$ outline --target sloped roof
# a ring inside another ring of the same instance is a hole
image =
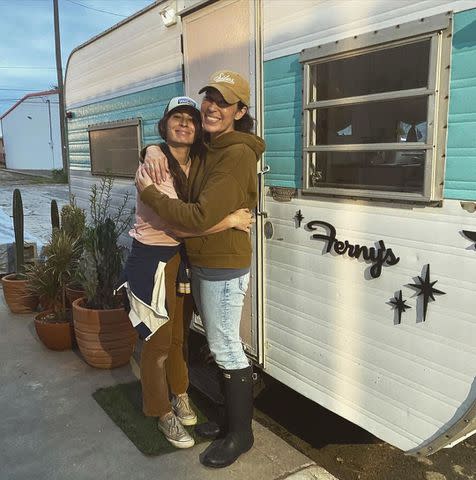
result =
[[[20,104],[27,99],[33,97],[43,96],[56,94],[58,93],[58,89],[54,89],[46,91],[31,93],[27,94],[24,96],[19,100],[3,114],[0,116],[0,120],[1,120],[17,107]]]

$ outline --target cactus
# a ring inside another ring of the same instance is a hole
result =
[[[58,205],[55,199],[51,200],[51,210],[50,208],[51,214],[51,218],[52,232],[54,232],[55,228],[58,229],[60,228],[60,224],[58,206]]]
[[[76,239],[80,239],[82,236],[85,228],[86,216],[84,210],[76,206],[73,200],[72,203],[64,205],[61,210],[61,230],[64,230],[71,238]]]
[[[15,189],[13,193],[13,219],[15,239],[15,270],[17,274],[21,276],[24,272],[24,220],[22,199],[21,194],[19,189]]]

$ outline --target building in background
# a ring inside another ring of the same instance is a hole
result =
[[[6,169],[23,170],[45,171],[62,168],[61,145],[58,91],[54,90],[27,94],[8,110],[0,116],[3,138],[4,156]]]
[[[0,137],[0,168],[5,168],[5,157],[3,141],[3,137]]]

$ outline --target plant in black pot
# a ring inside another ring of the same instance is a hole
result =
[[[13,221],[15,240],[15,273],[10,274],[5,276],[1,279],[5,300],[8,306],[13,313],[30,313],[36,310],[38,302],[38,298],[28,290],[28,281],[25,274],[24,253],[24,223],[23,206],[21,194],[19,190],[15,189],[13,193]]]
[[[124,195],[120,206],[115,209],[112,204],[112,193],[113,181],[111,177],[103,177],[99,184],[92,187],[90,198],[90,222],[85,230],[83,238],[83,251],[78,268],[79,280],[85,291],[85,297],[73,301],[73,311],[74,327],[78,346],[86,362],[92,366],[99,368],[113,368],[126,364],[132,355],[137,337],[124,308],[122,295],[116,296],[115,292],[123,266],[124,249],[119,242],[119,237],[129,226],[133,213],[127,209],[128,195]]]

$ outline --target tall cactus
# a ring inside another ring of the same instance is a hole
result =
[[[52,231],[54,232],[55,228],[58,229],[60,228],[60,220],[58,206],[58,205],[55,199],[51,200],[51,209],[50,207],[51,215],[51,219]]]
[[[15,272],[20,275],[24,273],[24,220],[22,199],[21,194],[19,189],[15,189],[13,193],[13,219],[15,239]]]

